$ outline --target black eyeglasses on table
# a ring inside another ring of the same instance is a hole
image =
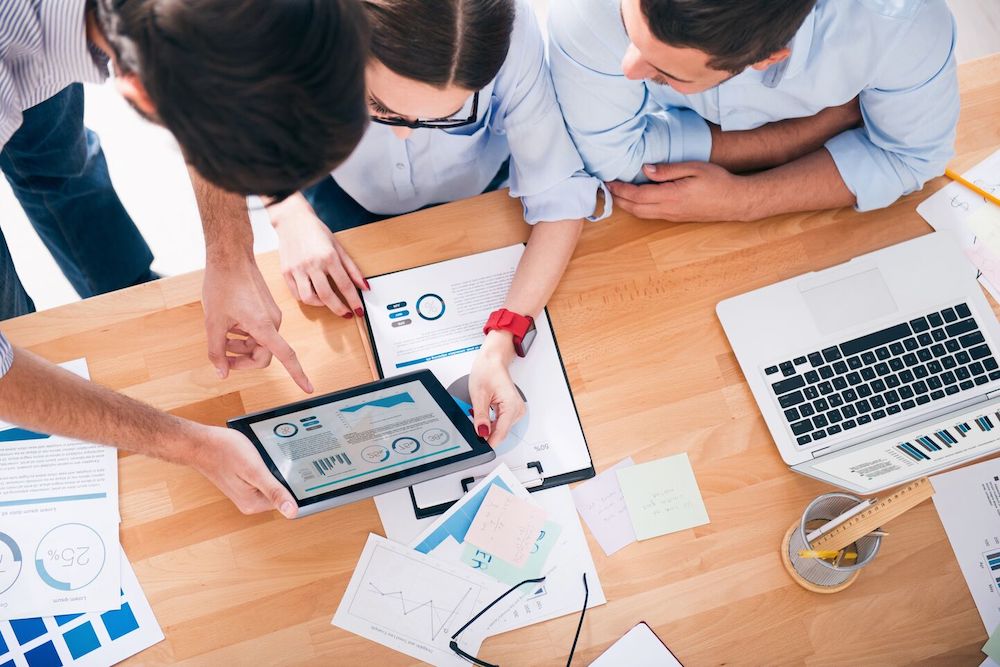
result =
[[[477,122],[479,93],[477,90],[472,97],[472,108],[470,116],[466,118],[421,119],[411,120],[397,116],[379,116],[372,114],[370,118],[372,122],[389,126],[406,127],[412,129],[424,128],[433,129],[448,129],[466,126]]]
[[[500,667],[498,665],[481,660],[463,651],[458,645],[458,637],[470,626],[492,608],[509,595],[525,585],[542,583],[547,579],[543,577],[525,580],[513,586],[485,607],[468,621],[451,636],[449,647],[453,652],[480,667]],[[580,634],[589,598],[589,589],[585,571],[583,575],[584,599],[577,628],[566,665],[570,667]]]

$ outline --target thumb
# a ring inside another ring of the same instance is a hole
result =
[[[643,165],[643,173],[650,181],[657,182],[663,182],[677,180],[683,178],[692,176],[697,174],[700,167],[700,163],[694,162],[682,162],[680,163],[669,163],[649,164]]]
[[[471,414],[476,432],[480,437],[485,439],[489,438],[491,432],[490,413],[490,404],[488,396],[485,392],[477,392],[472,398],[473,402],[473,407]]]
[[[286,488],[279,483],[270,473],[265,471],[255,474],[251,482],[263,496],[269,499],[273,507],[279,511],[286,519],[294,519],[297,513],[297,506],[293,498]]]
[[[206,328],[208,352],[208,357],[210,361],[215,368],[220,379],[224,379],[228,376],[229,370],[229,361],[226,353],[226,349],[228,338],[228,332],[224,326],[221,326],[210,320],[206,322]]]

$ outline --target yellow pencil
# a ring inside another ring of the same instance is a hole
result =
[[[945,175],[952,180],[961,184],[967,188],[983,197],[988,201],[1000,207],[1000,198],[969,181],[950,169],[945,169]]]
[[[830,560],[836,558],[842,552],[835,551],[799,550],[799,556],[802,558],[816,558]],[[850,560],[857,558],[857,553],[853,552],[848,552],[844,554],[843,558]]]

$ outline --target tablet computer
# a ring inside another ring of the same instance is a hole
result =
[[[271,472],[291,493],[299,506],[299,517],[487,463],[496,457],[489,445],[475,433],[472,422],[430,371],[422,370],[229,420],[228,426],[242,433],[253,443]]]

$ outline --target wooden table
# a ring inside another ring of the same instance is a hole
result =
[[[809,500],[830,488],[790,472],[781,461],[715,316],[715,304],[724,298],[929,232],[914,207],[945,183],[941,178],[884,211],[862,214],[847,210],[789,215],[750,224],[671,224],[641,221],[622,214],[588,226],[567,274],[549,308],[598,471],[629,455],[639,462],[687,451],[712,518],[709,525],[632,545],[609,559],[591,538],[591,548],[609,603],[588,612],[575,664],[584,665],[641,619],[648,622],[686,665],[868,664],[979,664],[985,633],[936,514],[928,502],[895,521],[878,558],[851,589],[833,596],[812,595],[793,584],[779,562],[778,542]],[[122,541],[167,638],[133,660],[133,664],[248,664],[403,665],[414,661],[329,625],[368,534],[382,530],[373,502],[366,501],[290,523],[272,514],[244,517],[197,472],[141,456],[120,456]],[[192,273],[10,321],[3,327],[14,341],[58,362],[86,355],[93,379],[177,414],[218,425],[235,415],[302,398],[279,364],[219,381],[206,358],[199,275]],[[498,192],[343,233],[341,240],[368,276],[507,245],[527,238],[518,203]],[[301,307],[288,295],[273,253],[258,258],[285,316],[283,328],[320,393],[371,380],[357,325],[317,308]],[[999,56],[961,66],[963,107],[955,166],[966,170],[1000,146],[1000,61]],[[481,655],[508,665],[564,664],[577,620],[573,615],[487,640]]]

